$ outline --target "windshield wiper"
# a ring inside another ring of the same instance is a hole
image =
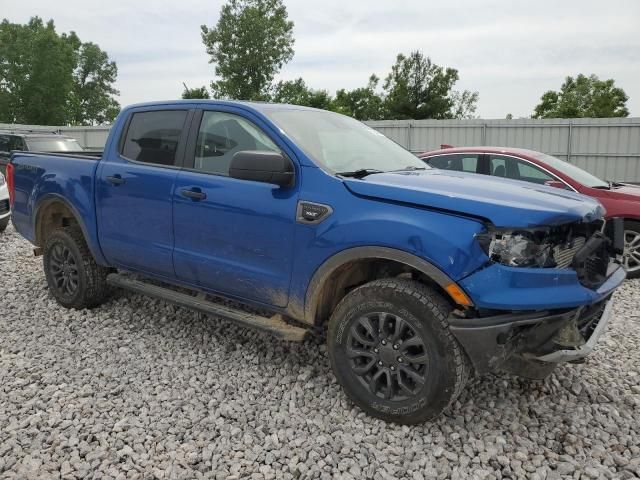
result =
[[[381,173],[385,173],[384,171],[376,169],[364,168],[362,169],[358,169],[354,171],[338,172],[337,175],[344,177],[348,177],[360,179],[372,174]]]

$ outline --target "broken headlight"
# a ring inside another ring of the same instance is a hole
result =
[[[515,267],[552,267],[556,264],[553,255],[553,246],[546,231],[523,231],[497,231],[479,234],[476,237],[482,248],[492,261]]]

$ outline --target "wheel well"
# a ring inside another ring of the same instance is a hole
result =
[[[55,229],[73,225],[80,225],[72,210],[62,201],[52,201],[39,209],[37,215],[35,228],[36,244],[41,247],[45,244],[47,238]]]
[[[455,306],[450,297],[439,284],[424,273],[411,266],[395,260],[376,258],[368,258],[350,261],[340,266],[331,272],[323,282],[315,303],[317,307],[313,318],[317,326],[327,322],[331,314],[341,300],[352,290],[364,284],[377,279],[399,277],[411,278],[429,286],[439,292],[448,301]]]

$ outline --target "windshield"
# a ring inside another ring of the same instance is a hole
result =
[[[279,110],[265,109],[264,113],[308,155],[321,166],[333,173],[352,172],[364,169],[386,171],[422,168],[428,168],[425,163],[405,149],[375,130],[352,118],[331,112],[316,110],[301,110],[288,109]]]
[[[609,184],[603,181],[597,177],[568,162],[564,161],[552,156],[541,153],[534,157],[548,164],[552,167],[560,171],[574,180],[586,186],[594,188],[608,188]]]
[[[83,149],[75,139],[67,138],[50,138],[27,138],[26,140],[29,151],[54,152],[79,151],[83,151]]]

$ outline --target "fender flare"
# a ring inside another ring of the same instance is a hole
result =
[[[65,207],[69,209],[74,216],[82,232],[88,247],[97,263],[103,265],[107,265],[106,261],[103,256],[99,246],[94,244],[85,224],[84,220],[77,209],[66,198],[59,194],[55,193],[48,193],[38,200],[34,207],[32,225],[35,240],[39,242],[38,233],[38,227],[39,217],[44,208],[48,207],[51,203],[62,203]],[[39,246],[44,247],[44,245]]]
[[[335,254],[326,260],[316,271],[312,277],[307,288],[305,297],[304,312],[305,323],[314,324],[320,293],[327,280],[334,271],[347,263],[355,260],[374,259],[383,259],[396,261],[407,265],[425,274],[443,288],[454,281],[439,268],[430,262],[410,253],[400,250],[386,247],[372,246],[361,246],[347,249]]]

